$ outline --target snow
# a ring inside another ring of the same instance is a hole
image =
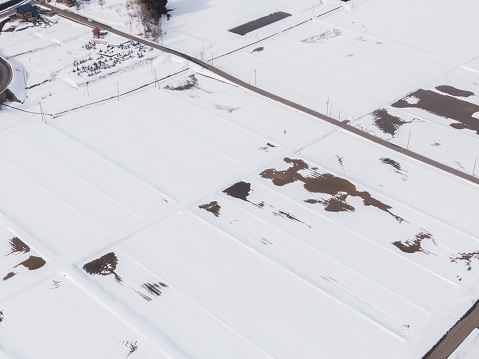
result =
[[[91,29],[54,16],[50,25],[30,26],[1,34],[1,53],[12,65],[16,75],[10,88],[22,102],[9,104],[0,113],[0,233],[0,359],[65,358],[385,358],[421,358],[477,299],[479,191],[477,185],[368,141],[311,116],[250,92],[178,57],[128,41],[110,32],[93,47]],[[167,35],[157,41],[213,63],[221,69],[266,90],[344,121],[393,143],[471,173],[479,142],[474,131],[451,128],[452,120],[415,108],[398,108],[391,105],[406,96],[408,105],[418,104],[419,99],[408,95],[420,88],[437,92],[442,84],[475,94],[461,99],[477,106],[479,56],[473,3],[438,1],[433,8],[425,1],[355,1],[352,9],[340,8],[336,1],[295,1],[246,1],[242,2],[170,0],[172,20],[162,22]],[[130,32],[130,17],[123,1],[109,1],[102,8],[93,0],[78,12]],[[227,30],[277,11],[292,13],[290,17],[241,37]],[[382,108],[406,122],[392,136],[375,125],[373,111]],[[117,60],[115,66],[92,69],[110,50]],[[29,267],[33,256],[41,266]],[[131,33],[142,31],[133,23]]]
[[[476,328],[472,331],[460,346],[451,354],[450,359],[471,359],[476,358],[479,354],[478,339],[479,329]]]

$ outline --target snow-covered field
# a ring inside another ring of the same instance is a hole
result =
[[[16,68],[12,90],[24,103],[8,103],[29,113],[3,107],[0,113],[0,299],[0,359],[111,358],[421,358],[479,297],[477,274],[479,270],[478,186],[410,159],[292,109],[244,90],[180,59],[109,34],[93,47],[90,28],[53,17],[51,26],[35,27],[0,34],[0,52]],[[252,82],[257,69],[257,86],[320,111],[352,120],[352,124],[381,135],[371,113],[382,108],[406,123],[383,137],[403,146],[411,129],[409,148],[434,158],[442,153],[446,162],[459,161],[468,171],[478,146],[476,134],[449,126],[450,122],[419,108],[395,108],[396,101],[420,88],[470,91],[452,97],[478,105],[472,69],[477,65],[477,40],[464,34],[477,28],[466,2],[412,3],[355,0],[353,12],[343,8],[233,54],[212,60],[222,69]],[[270,35],[338,5],[336,1],[320,3],[255,1],[232,4],[219,1],[171,1],[172,14],[163,42],[199,58],[211,52],[228,51]],[[94,1],[79,11],[128,29],[120,2],[106,2],[102,10]],[[277,11],[293,13],[284,20],[239,38],[226,30]],[[433,11],[437,20],[458,13],[456,32],[439,31],[423,13]],[[397,37],[403,31],[401,16],[409,16],[408,29],[416,42],[405,43]],[[455,46],[448,56],[440,42]],[[427,49],[421,44],[429,35],[433,40]]]
[[[158,42],[214,64],[221,69],[263,89],[338,119],[351,121],[353,125],[401,146],[405,147],[466,173],[473,174],[476,158],[479,154],[478,129],[452,129],[449,124],[462,120],[461,114],[441,113],[431,116],[426,110],[390,110],[406,124],[397,126],[395,133],[381,131],[372,121],[374,111],[384,109],[413,91],[423,87],[434,90],[435,86],[453,86],[458,89],[471,92],[475,96],[464,101],[476,104],[479,91],[478,65],[479,57],[478,23],[475,16],[479,9],[479,4],[461,1],[452,6],[445,0],[430,4],[426,1],[386,1],[355,0],[353,9],[346,5],[339,11],[331,11],[341,5],[336,0],[318,2],[302,1],[289,2],[249,1],[233,4],[222,1],[169,1],[168,7],[172,9],[170,21],[163,21],[164,36]],[[102,11],[93,2],[82,10],[84,14],[129,32],[141,34],[143,30],[139,22],[132,21],[133,8],[127,11],[119,6],[122,1],[105,5]],[[227,30],[277,11],[282,11],[293,15],[276,23],[241,36]],[[479,117],[479,105],[472,113],[472,122]]]

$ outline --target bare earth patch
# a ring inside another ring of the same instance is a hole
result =
[[[413,240],[399,241],[391,243],[402,251],[406,253],[412,253],[421,252],[426,254],[430,253],[423,249],[422,244],[424,240],[431,239],[434,243],[434,239],[431,233],[425,232],[419,232]]]
[[[251,189],[251,184],[243,181],[241,181],[224,190],[223,192],[230,196],[250,203],[262,209],[266,207],[272,209],[273,215],[291,220],[305,225],[311,228],[311,226],[304,222],[298,219],[297,217],[290,213],[282,210],[277,210],[275,207],[268,204],[263,201],[256,203],[252,202],[247,198],[250,193]]]
[[[121,283],[123,279],[115,272],[118,263],[118,259],[113,251],[107,254],[84,265],[83,268],[85,271],[91,275],[96,275],[107,276],[113,274],[117,282]]]
[[[474,259],[479,259],[479,251],[474,251],[476,252],[464,253],[460,253],[455,256],[450,257],[451,261],[452,262],[457,263],[461,261],[465,262],[466,264],[467,269],[469,272],[472,268],[471,263],[473,258]]]
[[[450,119],[458,122],[451,123],[450,126],[456,129],[469,129],[476,132],[479,136],[479,120],[473,117],[474,113],[479,112],[479,105],[462,100],[455,97],[440,94],[434,91],[419,89],[419,90],[398,101],[391,106],[401,108],[417,108],[422,109],[437,116]],[[413,103],[407,101],[411,96],[418,100]]]
[[[13,254],[26,253],[30,251],[30,247],[17,237],[14,237],[9,240],[10,247],[10,251],[7,255]]]
[[[435,87],[438,91],[454,96],[467,97],[473,96],[474,94],[473,92],[464,90],[458,89],[452,86],[446,85],[443,85]]]
[[[46,264],[46,262],[43,258],[34,256],[30,256],[28,259],[22,262],[15,266],[16,267],[22,265],[30,270],[36,270],[42,267]]]
[[[311,193],[321,193],[331,195],[330,199],[308,199],[304,201],[313,204],[318,203],[322,204],[326,211],[337,212],[354,212],[355,208],[346,201],[349,196],[362,198],[364,206],[373,206],[393,216],[399,222],[403,222],[402,218],[396,215],[391,212],[392,207],[374,198],[367,191],[358,191],[354,184],[343,178],[337,177],[330,173],[319,173],[316,168],[310,168],[309,165],[300,159],[283,158],[285,162],[291,164],[291,167],[286,170],[279,171],[275,169],[267,169],[259,174],[264,178],[271,179],[274,184],[278,186],[283,186],[298,181],[302,182],[305,189]],[[302,170],[310,170],[310,176],[305,176],[298,172]]]
[[[373,117],[374,125],[378,128],[385,133],[389,134],[394,137],[396,134],[400,126],[410,122],[402,120],[400,117],[394,116],[388,113],[387,109],[384,108],[376,110],[372,113]]]
[[[157,282],[159,283],[146,283],[141,286],[146,289],[149,293],[153,295],[159,296],[163,293],[162,292],[163,289],[168,287],[168,285],[162,282]]]
[[[200,205],[199,208],[203,209],[211,213],[212,213],[217,217],[221,216],[220,215],[220,211],[221,207],[218,203],[217,201],[213,201],[207,204]]]

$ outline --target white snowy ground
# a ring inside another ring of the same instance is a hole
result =
[[[0,359],[81,358],[379,358],[422,357],[467,310],[478,297],[479,231],[476,220],[479,209],[479,187],[392,152],[296,111],[238,88],[168,55],[152,50],[152,62],[139,57],[126,60],[115,69],[90,76],[90,84],[73,72],[73,61],[99,56],[99,49],[82,48],[90,39],[90,29],[60,19],[54,26],[0,34],[1,51],[16,67],[14,85],[22,91],[23,104],[10,104],[26,111],[52,113],[44,124],[40,115],[3,108],[0,114],[0,303]],[[175,73],[179,74],[126,96],[72,111],[67,111],[130,90]],[[120,39],[108,34],[104,41],[118,46]],[[305,89],[312,84],[300,80]]]
[[[474,16],[479,10],[479,4],[462,0],[452,4],[448,1],[405,1],[355,0],[353,10],[348,2],[339,10],[329,11],[341,5],[339,1],[249,1],[234,3],[219,0],[205,1],[170,0],[168,4],[172,17],[162,25],[166,33],[158,42],[209,62],[249,83],[338,119],[346,119],[356,126],[403,147],[408,147],[414,151],[469,174],[473,173],[479,150],[478,134],[474,131],[453,129],[448,125],[455,120],[433,116],[424,111],[401,110],[401,114],[407,122],[410,115],[417,120],[401,126],[393,136],[378,129],[371,121],[371,112],[390,104],[421,87],[432,88],[439,85],[451,85],[474,93],[473,104],[479,93],[479,79],[477,74],[479,54],[479,24]],[[126,9],[124,0],[110,1],[102,8],[93,1],[84,4],[83,14],[128,32],[142,34],[144,29],[129,14],[135,14],[134,6]],[[232,33],[227,30],[277,11],[287,12],[293,15],[281,21],[241,36]]]
[[[465,340],[451,355],[448,359],[473,359],[479,357],[479,329],[475,328],[469,335]]]

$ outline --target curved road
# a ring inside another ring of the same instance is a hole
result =
[[[121,36],[178,56],[199,65],[220,76],[242,87],[273,100],[279,102],[339,127],[346,131],[353,133],[372,142],[444,171],[479,185],[479,178],[462,172],[414,152],[392,144],[384,140],[362,131],[357,128],[344,123],[330,117],[281,97],[260,89],[241,80],[209,64],[192,57],[186,54],[159,45],[115,29],[100,22],[92,21],[87,18],[69,11],[62,10],[43,2],[42,1],[41,5],[56,12],[63,17],[90,27],[98,27],[104,29]],[[479,300],[456,324],[422,359],[443,359],[448,357],[475,327],[479,327]]]
[[[12,74],[12,69],[8,62],[2,57],[0,55],[0,94],[2,94],[9,85],[12,79],[13,73]]]

